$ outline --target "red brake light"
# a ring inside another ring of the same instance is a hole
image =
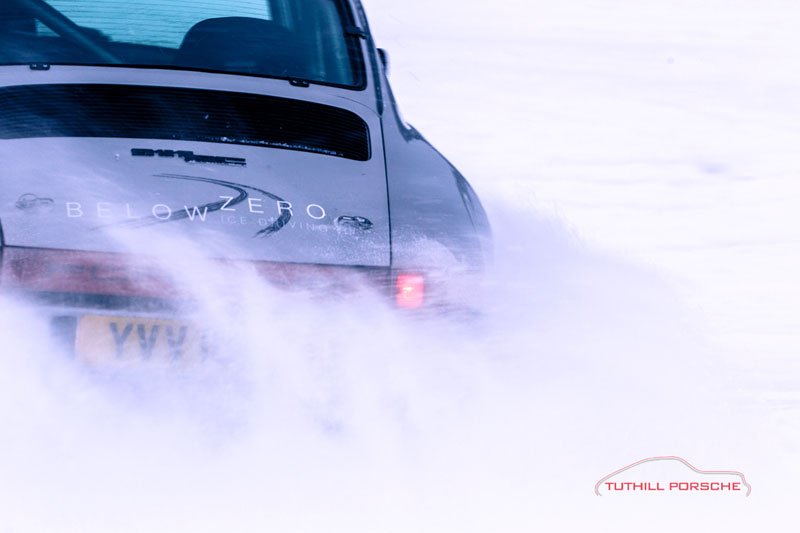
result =
[[[401,274],[397,276],[396,287],[396,303],[398,307],[409,309],[418,308],[423,305],[425,296],[425,281],[423,276],[418,274]]]

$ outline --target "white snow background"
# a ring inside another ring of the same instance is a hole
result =
[[[406,320],[373,307],[371,298],[322,306],[288,299],[254,280],[238,280],[238,293],[212,273],[178,267],[203,297],[208,326],[230,336],[236,349],[217,365],[194,370],[142,369],[106,374],[87,371],[47,344],[42,319],[19,303],[3,301],[0,316],[0,531],[528,532],[533,531],[794,531],[798,448],[797,364],[800,251],[797,238],[798,146],[800,6],[784,0],[627,1],[612,0],[457,2],[367,0],[366,5],[378,43],[391,52],[391,80],[405,116],[462,170],[486,202],[498,242],[485,319],[478,325]],[[752,495],[594,495],[596,481],[626,464],[654,455],[680,455],[704,470],[741,470],[753,487]],[[192,259],[191,244],[168,243],[174,258]]]

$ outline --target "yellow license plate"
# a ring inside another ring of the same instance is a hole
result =
[[[79,360],[90,363],[136,362],[150,361],[177,362],[201,360],[209,354],[208,342],[204,333],[197,325],[184,321],[134,317],[84,316],[79,319],[76,332],[75,353]]]

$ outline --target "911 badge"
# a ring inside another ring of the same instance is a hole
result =
[[[135,157],[147,157],[178,158],[182,159],[188,163],[203,163],[220,164],[236,166],[246,166],[246,159],[242,158],[219,156],[204,155],[196,154],[192,151],[163,149],[155,149],[133,148],[130,154]]]

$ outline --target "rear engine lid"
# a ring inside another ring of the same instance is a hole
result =
[[[101,252],[154,253],[152,237],[183,239],[207,250],[207,256],[243,260],[387,267],[390,263],[388,204],[379,118],[374,113],[268,96],[156,87],[43,86],[32,89],[39,97],[33,98],[18,87],[0,89],[0,101],[9,112],[0,119],[0,191],[0,214],[5,242],[8,246]]]

